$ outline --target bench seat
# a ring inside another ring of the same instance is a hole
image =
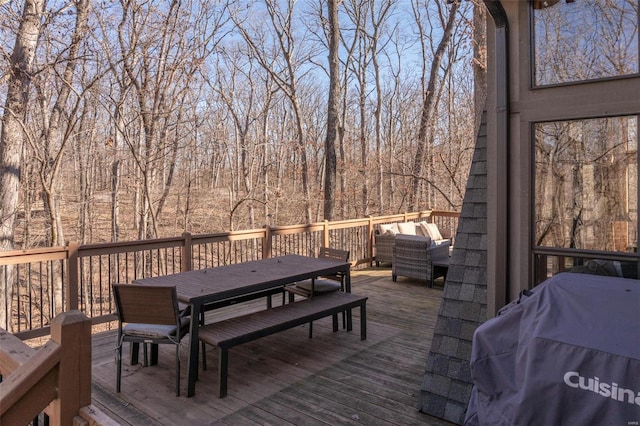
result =
[[[366,297],[340,291],[325,295],[312,297],[304,300],[202,326],[199,332],[199,339],[203,342],[217,347],[219,356],[218,368],[219,398],[225,397],[227,393],[228,359],[228,351],[231,347],[245,343],[329,316],[333,316],[333,328],[334,332],[338,330],[337,314],[360,306],[361,341],[366,339]],[[203,368],[206,368],[206,359],[203,353]],[[351,331],[351,324],[348,324],[348,330]]]
[[[206,304],[202,308],[199,317],[200,324],[204,324],[204,316],[205,312],[240,303],[254,300],[265,296],[267,309],[272,309],[272,296],[276,294],[281,294],[283,303],[285,302],[285,290],[282,286],[270,289],[250,293],[239,297],[230,298]],[[159,349],[157,344],[150,344],[143,347],[144,366],[154,365],[158,364]],[[136,365],[139,361],[139,342],[131,342],[130,347],[130,365]],[[180,302],[178,304],[182,316],[191,316],[191,305]]]

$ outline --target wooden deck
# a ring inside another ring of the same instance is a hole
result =
[[[228,395],[222,399],[217,399],[217,356],[214,348],[208,347],[208,371],[201,370],[194,398],[175,397],[174,380],[175,368],[173,347],[161,347],[159,365],[151,367],[129,366],[127,357],[123,362],[122,393],[115,394],[115,332],[108,332],[93,336],[93,403],[123,425],[324,425],[360,424],[373,425],[450,425],[443,421],[418,412],[420,390],[426,360],[439,308],[442,292],[440,287],[428,288],[426,283],[402,278],[393,284],[390,268],[375,268],[352,272],[352,291],[369,297],[367,311],[367,340],[360,341],[358,310],[355,310],[354,331],[333,333],[330,318],[314,322],[314,337],[309,341],[306,326],[294,328],[232,349],[230,353]],[[229,307],[210,313],[220,319],[265,307],[263,300]],[[182,346],[182,395],[186,394],[186,345]]]

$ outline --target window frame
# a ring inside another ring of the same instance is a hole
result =
[[[601,82],[640,77],[640,64],[638,64],[638,70],[634,73],[620,75],[600,77],[581,80],[542,84],[538,84],[536,80],[536,43],[535,20],[535,9],[533,5],[534,0],[528,1],[528,23],[530,47],[529,58],[529,90],[533,90],[568,86],[572,86],[597,82]],[[637,42],[637,54],[640,58],[640,0],[636,0],[638,7],[636,19],[638,27]],[[556,4],[550,7],[557,6]]]
[[[518,164],[528,171],[511,170],[508,174],[518,182],[509,191],[511,210],[508,227],[512,230],[518,229],[518,224],[529,228],[514,233],[510,238],[511,251],[519,251],[524,257],[517,256],[510,262],[522,260],[524,269],[517,266],[510,278],[528,281],[528,285],[521,281],[508,291],[513,295],[526,288],[530,288],[545,280],[549,276],[546,264],[549,259],[555,257],[558,264],[567,259],[604,259],[637,262],[640,277],[640,253],[609,252],[536,246],[535,208],[536,166],[536,149],[535,128],[540,123],[562,121],[582,120],[633,115],[637,117],[640,134],[640,104],[635,93],[640,93],[640,64],[638,68],[639,72],[620,76],[611,76],[593,79],[540,85],[535,85],[535,33],[533,0],[525,4],[517,8],[519,17],[518,34],[525,43],[514,41],[513,48],[520,53],[512,64],[518,72],[510,76],[511,86],[520,88],[509,97],[512,113],[509,121],[512,128],[510,150],[516,150],[510,156],[513,163],[510,167],[517,169]],[[528,196],[522,196],[523,191],[513,188],[519,184],[526,184]],[[637,150],[636,161],[640,168],[640,150]],[[640,214],[635,227],[640,234]],[[638,48],[640,57],[640,35],[638,35]],[[640,9],[637,18],[640,29]],[[516,177],[526,173],[526,179]],[[637,196],[640,203],[640,187]],[[517,156],[528,157],[521,160]]]
[[[576,117],[563,119],[534,121],[530,122],[530,156],[531,162],[530,176],[532,200],[530,202],[530,252],[532,269],[531,273],[532,285],[537,285],[556,273],[566,271],[572,266],[581,265],[584,261],[599,259],[623,262],[637,262],[637,276],[640,277],[640,255],[637,248],[640,230],[640,185],[636,184],[636,242],[636,252],[619,252],[561,247],[541,246],[537,245],[536,224],[537,171],[536,162],[536,126],[540,124],[562,122],[612,118],[621,117],[636,117],[636,178],[640,170],[640,120],[640,111],[635,114],[605,115],[600,116]],[[549,270],[549,263],[553,265]]]

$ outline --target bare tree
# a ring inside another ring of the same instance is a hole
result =
[[[44,0],[25,0],[22,15],[13,50],[10,56],[9,65],[7,97],[5,102],[0,140],[0,191],[2,195],[0,202],[0,251],[14,250],[15,224],[18,207],[18,199],[20,183],[21,158],[24,142],[24,120],[28,102],[32,78],[32,66],[39,39],[44,4]],[[9,330],[13,329],[13,324],[8,323],[12,310],[13,288],[15,279],[13,267],[0,268],[0,282],[6,288],[0,288],[0,325]]]
[[[324,192],[324,220],[334,220],[334,206],[337,163],[335,146],[338,135],[338,130],[340,125],[338,108],[339,104],[340,85],[339,50],[340,31],[338,17],[338,8],[339,0],[328,0],[329,32],[329,92],[327,105],[328,109],[327,116],[327,129],[325,143],[325,169]]]
[[[382,202],[383,198],[382,187],[383,173],[382,175],[383,164],[382,157],[383,133],[382,128],[383,110],[383,91],[382,72],[380,64],[380,38],[382,34],[383,27],[389,15],[393,11],[392,7],[393,3],[389,0],[382,2],[379,10],[371,9],[371,20],[373,29],[373,33],[369,35],[372,46],[372,60],[374,69],[376,97],[376,107],[373,112],[375,123],[375,151],[376,165],[378,169],[376,190],[377,188],[377,198]],[[364,215],[369,215],[368,209],[365,209]],[[385,207],[381,205],[381,212]],[[390,36],[389,41],[392,41]]]
[[[379,159],[382,140],[381,118],[382,114],[382,76],[384,72],[379,62],[379,56],[386,42],[380,40],[385,34],[385,26],[394,5],[393,1],[385,1],[378,4],[365,0],[350,0],[343,3],[346,19],[344,24],[339,26],[346,29],[340,33],[343,50],[345,54],[341,60],[343,71],[340,81],[342,95],[340,106],[340,121],[342,122],[337,131],[340,154],[340,192],[343,200],[350,199],[351,203],[341,202],[342,216],[346,218],[349,207],[358,215],[369,215],[370,194],[369,185],[373,170],[369,167],[370,147],[370,116],[374,115],[376,155]],[[358,159],[357,163],[345,156],[345,135],[347,116],[349,112],[350,94],[347,89],[350,81],[356,82],[358,114],[358,127],[353,133],[357,133],[358,145]],[[347,189],[347,180],[353,185],[360,185],[360,193],[357,198],[347,197],[347,192],[354,189]],[[374,67],[373,75],[376,98],[373,102],[369,86],[371,77],[370,66],[372,62]],[[325,28],[326,49],[331,52],[329,31]],[[327,22],[320,5],[316,12],[321,22]],[[359,180],[348,179],[352,174],[352,169],[358,173]],[[369,103],[375,103],[376,107],[371,112]],[[378,200],[383,196],[380,190]],[[325,41],[318,37],[324,46]],[[382,175],[377,181],[382,182]],[[332,74],[329,69],[326,74]]]
[[[53,63],[51,67],[44,67],[39,74],[34,85],[38,94],[37,113],[43,124],[31,130],[31,135],[28,139],[32,149],[32,154],[38,163],[38,176],[43,193],[44,207],[48,216],[49,236],[47,243],[51,246],[62,246],[66,244],[62,222],[62,213],[60,199],[65,186],[60,183],[60,174],[69,142],[73,139],[79,130],[84,87],[77,89],[76,80],[77,67],[80,63],[81,44],[87,35],[87,24],[90,4],[90,0],[79,0],[74,3],[75,11],[73,23],[67,22],[66,7],[56,12],[60,19],[57,25],[73,25],[68,44],[59,51],[52,50],[54,44],[48,41],[55,31],[50,20],[45,37],[47,41],[45,50]],[[52,317],[63,310],[64,302],[62,274],[58,272],[61,265],[54,265],[55,272],[52,278],[53,286],[52,300],[54,308]]]
[[[133,138],[125,139],[140,173],[138,221],[138,239],[158,236],[158,222],[172,186],[181,142],[186,131],[183,124],[195,122],[185,117],[185,103],[190,101],[191,86],[196,84],[197,71],[216,46],[216,37],[225,20],[215,7],[217,3],[184,4],[176,0],[169,3],[167,8],[133,0],[123,0],[121,20],[118,29],[121,66],[131,85],[136,107],[128,112],[136,115],[141,132],[131,132]]]
[[[227,227],[233,212],[232,228],[272,224],[407,211],[411,196],[417,205],[433,207],[457,205],[471,136],[467,120],[473,87],[468,66],[459,65],[463,54],[471,52],[468,40],[471,2],[462,1],[458,9],[459,25],[455,25],[440,63],[432,61],[449,18],[443,2],[416,0],[412,3],[391,1],[340,0],[305,2],[265,0],[206,1],[188,0],[157,3],[123,0],[107,8],[96,8],[80,54],[84,54],[58,119],[53,112],[62,86],[68,50],[52,59],[59,46],[45,35],[43,53],[59,75],[41,71],[36,77],[39,103],[31,103],[26,127],[33,143],[25,146],[30,171],[45,171],[22,185],[25,212],[36,205],[36,195],[50,186],[53,196],[60,195],[62,224],[52,234],[88,242],[93,238],[117,240],[172,235],[179,231],[204,232]],[[35,213],[31,222],[17,228],[34,244],[52,244],[32,231],[48,228]],[[108,205],[111,210],[111,230],[91,225],[92,216]],[[60,181],[80,184],[80,200],[55,187],[54,175]],[[416,137],[423,122],[424,148],[421,155]],[[431,105],[430,121],[420,121],[428,99]],[[423,76],[418,71],[421,45],[424,49]],[[73,150],[57,157],[69,140],[74,142]],[[412,22],[412,5],[425,14]],[[236,26],[219,30],[231,16]],[[16,25],[2,15],[0,27]],[[418,192],[412,189],[415,176],[422,182]],[[8,46],[4,30],[0,35],[0,46]],[[338,50],[330,47],[338,36],[342,42]],[[431,91],[429,69],[437,75]],[[15,1],[1,7],[16,9]],[[419,172],[414,161],[422,155]],[[330,10],[337,11],[333,25]]]
[[[347,25],[338,25],[339,32],[338,37],[342,45],[342,49],[346,51],[346,57],[341,57],[339,47],[336,52],[338,63],[337,67],[330,62],[333,54],[331,43],[333,39],[332,27],[329,23],[332,17],[328,16],[330,12],[330,6],[326,0],[319,0],[315,5],[311,19],[307,21],[308,27],[324,50],[329,52],[329,63],[327,67],[322,60],[316,63],[326,74],[330,81],[334,78],[339,85],[337,92],[341,99],[335,101],[335,106],[338,116],[336,120],[335,138],[333,144],[335,154],[336,147],[339,153],[336,157],[336,179],[340,182],[333,182],[337,187],[333,194],[333,210],[339,197],[340,215],[346,218],[349,207],[345,201],[347,191],[346,187],[348,170],[346,166],[345,146],[345,121],[348,110],[349,94],[347,89],[349,74],[351,70],[351,64],[357,44],[359,38],[352,36],[349,41],[344,31],[339,27]],[[341,1],[338,5],[344,5],[344,9],[350,22],[355,22],[354,18],[350,16],[356,13],[350,11],[355,8],[352,1]],[[342,74],[336,77],[331,75],[333,66],[339,70],[342,63]],[[327,126],[329,126],[329,108],[333,108],[328,103]],[[327,133],[325,137],[325,149],[326,147],[326,139],[329,135],[329,127],[327,127]],[[350,30],[357,33],[357,27]],[[326,159],[325,160],[325,169],[327,168]]]
[[[412,189],[410,193],[409,209],[413,211],[417,208],[417,198],[422,180],[422,172],[428,146],[428,141],[431,127],[433,124],[433,111],[435,109],[440,67],[448,45],[451,39],[453,32],[456,15],[459,7],[459,1],[454,1],[451,5],[443,32],[430,67],[430,74],[428,80],[426,92],[424,96],[424,100],[417,139],[417,147],[412,171],[413,179]],[[440,11],[440,15],[443,16],[442,7],[440,2],[436,2]]]
[[[47,243],[53,246],[60,246],[65,244],[64,231],[59,201],[60,197],[60,169],[63,163],[66,146],[77,130],[77,114],[82,105],[82,94],[78,94],[73,86],[76,70],[79,63],[79,55],[82,40],[87,36],[87,24],[90,0],[80,0],[75,3],[76,10],[74,28],[68,46],[64,49],[65,54],[64,58],[59,60],[62,70],[49,69],[45,70],[50,72],[41,72],[37,87],[41,115],[44,125],[42,137],[38,137],[38,129],[34,129],[34,136],[28,139],[32,145],[33,153],[39,161],[39,176],[44,195],[45,207],[49,217],[50,239]],[[49,104],[52,99],[53,103]]]
[[[372,43],[367,33],[367,26],[369,10],[374,7],[369,1],[348,1],[346,9],[347,15],[353,28],[352,40],[350,46],[346,46],[349,53],[346,63],[346,67],[353,76],[353,80],[357,83],[358,129],[353,132],[357,135],[359,151],[358,165],[357,169],[360,180],[360,197],[355,198],[360,200],[360,206],[356,205],[356,211],[368,214],[369,187],[367,165],[369,154],[368,107],[367,103],[369,94],[369,66],[371,62],[372,50]],[[345,74],[345,82],[349,79]],[[347,108],[345,96],[345,109]],[[346,39],[343,44],[347,45]]]
[[[473,21],[473,60],[474,82],[474,94],[475,124],[476,134],[480,124],[480,119],[485,106],[485,102],[487,93],[487,57],[486,24],[486,8],[481,1],[474,2]]]
[[[299,159],[304,201],[304,222],[311,222],[311,213],[309,171],[306,149],[302,107],[298,88],[302,72],[299,70],[311,53],[303,50],[294,34],[295,25],[293,21],[295,1],[291,0],[284,2],[273,0],[264,0],[273,38],[271,41],[265,34],[261,34],[262,29],[253,31],[249,28],[245,18],[234,12],[232,17],[247,44],[251,49],[258,62],[270,75],[276,85],[285,95],[291,104],[294,113],[295,131],[295,137],[297,141],[297,152]]]
[[[262,96],[258,91],[254,61],[250,56],[239,50],[233,50],[227,49],[219,55],[221,61],[217,63],[214,73],[215,85],[207,81],[214,93],[226,107],[232,122],[235,142],[234,157],[230,162],[231,172],[236,178],[231,181],[229,186],[230,194],[230,210],[229,225],[231,230],[235,229],[234,222],[234,216],[240,207],[245,204],[249,207],[249,227],[255,227],[255,203],[258,199],[255,191],[257,172],[260,168],[259,145],[252,143],[256,140],[251,137],[250,132],[256,124],[260,113],[258,101]]]

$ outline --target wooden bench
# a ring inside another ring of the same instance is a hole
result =
[[[250,301],[260,298],[265,297],[267,309],[272,309],[272,300],[271,296],[278,294],[282,295],[282,302],[284,305],[285,299],[285,289],[282,287],[276,287],[274,288],[247,294],[239,297],[230,298],[207,304],[203,306],[198,318],[201,325],[204,324],[204,316],[205,312],[233,305],[239,303]],[[146,367],[150,365],[158,365],[159,349],[157,343],[143,346],[143,365]],[[136,365],[139,361],[139,343],[135,342],[130,342],[130,365]],[[182,314],[186,316],[191,315],[191,308],[189,304],[179,302],[179,308]]]
[[[338,331],[338,323],[337,314],[360,306],[360,322],[361,340],[366,340],[366,303],[367,297],[344,292],[337,291],[330,294],[313,297],[300,301],[202,326],[199,332],[199,338],[203,342],[217,347],[219,357],[218,368],[219,398],[225,397],[227,393],[228,359],[228,350],[232,347],[329,316],[333,316],[333,332]],[[203,353],[203,368],[206,369],[206,358]],[[349,322],[347,329],[351,331],[352,327]]]

